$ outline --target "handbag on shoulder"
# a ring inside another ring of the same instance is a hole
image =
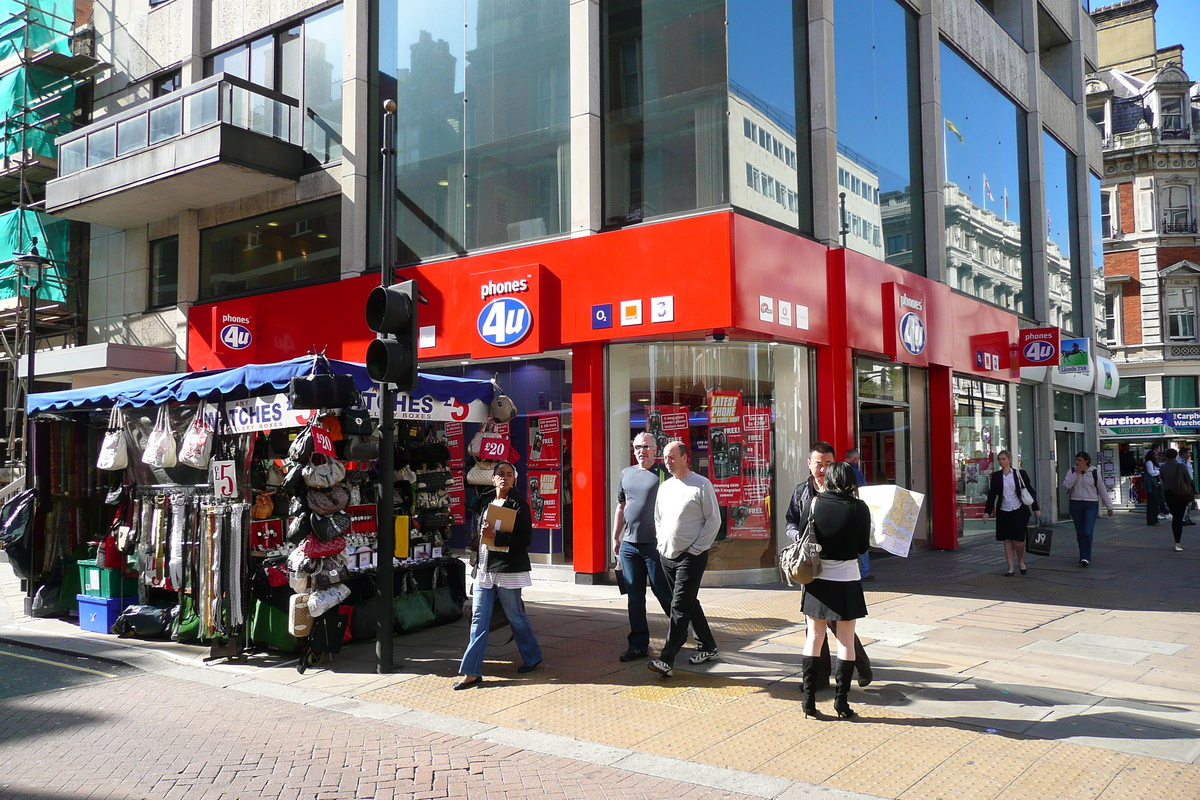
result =
[[[796,541],[784,548],[780,555],[780,567],[786,581],[790,585],[810,583],[821,574],[822,568],[820,556],[821,548],[816,538],[815,521],[815,510],[816,496],[810,500],[808,519],[805,530]]]

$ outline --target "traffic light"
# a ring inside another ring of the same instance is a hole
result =
[[[417,372],[419,327],[417,310],[418,294],[416,280],[410,280],[388,287],[379,286],[373,289],[368,296],[365,315],[368,326],[374,331],[384,335],[369,344],[366,354],[366,367],[371,378],[377,382],[395,384],[399,391],[409,391],[417,387]]]

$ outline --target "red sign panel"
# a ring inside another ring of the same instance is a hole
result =
[[[669,405],[667,406],[647,406],[647,430],[655,438],[658,454],[658,460],[662,461],[664,448],[671,441],[677,440],[683,442],[690,453],[690,432],[688,408],[682,405]]]
[[[885,353],[894,361],[924,368],[929,362],[928,344],[930,339],[928,302],[924,290],[894,282],[882,283],[882,293]]]
[[[1057,366],[1059,362],[1060,348],[1060,329],[1055,327],[1021,329],[1018,346],[1018,362],[1020,367]]]
[[[528,477],[528,500],[531,510],[534,528],[554,529],[562,527],[560,498],[561,478],[559,472],[529,472]]]
[[[709,391],[708,396],[709,420],[709,447],[710,479],[713,483],[718,501],[723,506],[740,505],[742,500],[742,467],[743,445],[742,422],[742,394],[737,391]]]
[[[561,470],[561,422],[559,412],[544,412],[528,414],[528,445],[529,449],[527,465],[529,469],[548,470]]]
[[[1008,333],[1004,331],[976,335],[970,337],[970,345],[974,356],[973,367],[974,371],[983,373],[1008,371],[1010,362],[1010,346]]]

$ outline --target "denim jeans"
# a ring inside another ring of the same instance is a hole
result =
[[[624,579],[627,585],[628,612],[630,627],[628,638],[629,648],[644,652],[649,650],[650,638],[646,610],[646,588],[648,583],[665,614],[670,614],[671,592],[654,543],[640,543],[622,542],[619,553]]]
[[[1099,501],[1084,501],[1071,499],[1069,503],[1070,514],[1074,523],[1079,550],[1079,558],[1090,562],[1092,558],[1093,533],[1096,521],[1099,514]]]
[[[542,660],[543,655],[521,600],[521,590],[496,587],[482,588],[477,581],[474,586],[470,638],[458,672],[464,676],[481,677],[494,603],[499,600],[509,621],[524,665],[535,664]]]
[[[870,561],[869,552],[864,552],[859,557],[859,561],[860,577],[865,579],[870,575]]]
[[[695,556],[685,551],[673,560],[664,556],[660,559],[672,593],[669,617],[668,635],[660,656],[661,660],[672,666],[677,655],[687,638],[690,625],[696,637],[699,649],[708,651],[716,650],[715,640],[698,599],[698,593],[708,559],[708,551]]]

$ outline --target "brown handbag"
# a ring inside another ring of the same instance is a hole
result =
[[[255,520],[261,520],[271,517],[274,513],[274,490],[268,491],[257,491],[254,500],[251,511],[251,517]]]

